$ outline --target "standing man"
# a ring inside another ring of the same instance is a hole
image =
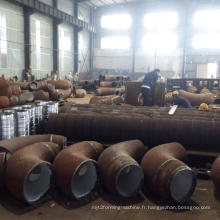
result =
[[[151,106],[152,104],[152,91],[154,86],[156,82],[160,77],[160,71],[159,69],[155,69],[155,70],[146,74],[143,81],[141,88],[142,89],[143,103],[144,106]]]

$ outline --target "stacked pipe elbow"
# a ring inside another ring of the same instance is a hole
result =
[[[4,185],[4,177],[7,159],[17,151],[18,151],[25,147],[26,146],[32,145],[32,144],[40,142],[51,142],[57,144],[62,149],[65,145],[66,147],[66,137],[58,135],[48,134],[46,135],[35,135],[23,137],[18,137],[8,140],[6,140],[0,141],[0,187],[1,189]]]
[[[92,191],[96,184],[97,180],[97,176],[96,161],[98,157],[103,150],[103,145],[97,142],[93,141],[86,141],[77,143],[70,146],[60,152],[55,159],[53,164],[56,177],[56,182],[59,187],[67,196],[79,199],[86,196]]]
[[[51,163],[56,155],[61,149],[59,145],[51,142],[42,142],[38,143],[24,147],[13,154],[8,160],[6,164],[5,177],[5,183],[7,188],[11,193],[15,197],[20,200],[31,205],[40,202],[47,194],[50,190],[53,179],[53,172]]]
[[[145,154],[142,160],[141,165],[143,169],[145,177],[145,187],[148,187],[163,198],[177,202],[183,202],[189,199],[194,191],[196,184],[196,177],[193,171],[184,163],[181,161],[186,159],[186,152],[184,148],[181,144],[177,143],[168,143],[155,147],[149,151]]]
[[[146,151],[146,148],[142,142],[138,140],[132,140],[130,141],[122,142],[111,146],[105,150],[100,156],[98,160],[98,164],[102,174],[102,179],[107,189],[120,195],[124,197],[129,197],[135,195],[139,190],[142,185],[144,175],[142,169],[136,160],[140,159]]]

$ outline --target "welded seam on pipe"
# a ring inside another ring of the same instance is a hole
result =
[[[51,152],[54,157],[56,156],[56,152],[51,148],[52,147],[47,144],[48,143],[43,142],[39,142],[44,146]]]
[[[159,176],[160,172],[163,168],[165,166],[169,163],[169,162],[174,161],[178,159],[172,158],[171,159],[164,161],[158,168],[156,172],[156,174],[153,179],[153,183],[156,184],[158,176]]]

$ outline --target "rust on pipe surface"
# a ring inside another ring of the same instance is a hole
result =
[[[81,80],[78,82],[78,86],[83,86],[96,85],[98,84],[98,81],[96,80]]]
[[[30,91],[31,90],[33,91],[38,90],[42,90],[47,89],[47,81],[45,80],[41,81],[34,81],[29,84]]]
[[[114,81],[103,81],[101,82],[100,83],[100,87],[116,87],[120,84],[118,82]]]
[[[67,89],[72,88],[72,85],[70,81],[68,80],[51,80],[47,81],[47,83],[55,85],[55,89],[65,89],[63,90]]]
[[[179,95],[189,100],[189,102],[193,105],[199,105],[203,103],[210,104],[212,104],[214,101],[214,95],[212,93],[208,93],[198,94],[187,92],[183,90],[179,90]]]
[[[71,88],[67,89],[63,90],[65,89],[58,89],[54,90],[51,94],[51,98],[55,101],[59,101],[63,99],[66,99],[71,96],[72,92],[72,89]]]
[[[12,95],[12,91],[10,87],[7,87],[0,89],[0,96],[7,96],[9,99]]]
[[[39,90],[37,91],[33,91],[34,99],[36,100],[49,101],[49,93],[47,92],[42,91],[44,90]]]
[[[211,177],[215,186],[215,187],[217,191],[220,191],[220,155],[219,158],[218,156],[214,162],[213,162],[211,170]]]
[[[123,103],[123,100],[121,96],[111,95],[109,96],[93,96],[90,100],[90,104],[105,104],[109,105],[114,104],[118,104]]]
[[[50,142],[58,144],[58,145],[62,148],[66,146],[66,139],[64,136],[49,134],[45,134],[47,135],[35,135],[23,137],[18,137],[8,140],[6,140],[0,141],[0,152],[7,152],[12,154],[18,150],[28,145],[35,144],[33,143],[40,142]]]
[[[95,91],[96,95],[100,96],[113,95],[119,95],[123,94],[125,90],[123,89],[125,88],[107,88],[104,87],[100,88]]]
[[[110,106],[96,105],[69,105],[58,110],[62,113],[55,115],[57,114],[50,115],[49,120],[47,124],[48,132],[51,133],[61,134],[68,137],[71,140],[83,140],[87,139],[107,142],[108,143],[114,143],[131,139],[139,139],[144,142],[144,144],[150,147],[156,146],[164,143],[175,142],[180,142],[189,149],[194,150],[212,151],[216,152],[219,148],[220,136],[219,132],[220,128],[220,111],[216,110],[211,110],[208,112],[201,112],[196,109],[178,109],[172,117],[168,115],[170,108],[165,107],[161,108],[155,107],[149,108],[118,105]],[[70,131],[74,130],[74,134]]]
[[[105,185],[110,191],[115,192],[120,195],[124,197],[128,197],[132,196],[136,194],[140,188],[143,182],[144,175],[142,169],[139,165],[136,160],[140,159],[143,156],[147,149],[141,141],[137,140],[131,140],[124,142],[118,143],[109,147],[105,150],[103,152],[100,156],[98,160],[98,164],[102,174],[103,181]]]
[[[195,189],[196,183],[196,176],[192,169],[182,162],[186,157],[186,152],[184,148],[181,144],[177,143],[168,143],[153,148],[145,154],[142,160],[141,165],[143,169],[145,177],[145,186],[150,188],[164,199],[168,199],[172,200],[176,202],[183,202],[189,199],[193,193]]]
[[[9,98],[6,96],[0,96],[0,108],[5,108],[9,106],[10,102],[9,103]]]
[[[5,183],[7,188],[13,196],[22,201],[32,205],[32,204],[39,203],[48,193],[50,189],[53,178],[53,172],[51,163],[57,154],[60,150],[59,145],[51,142],[43,142],[37,143],[27,146],[14,153],[8,160],[6,164],[5,177]]]
[[[86,90],[82,89],[76,89],[75,94],[75,98],[84,98],[85,97],[87,93]]]
[[[4,183],[3,185],[4,174],[6,162],[7,157],[6,159],[6,153],[4,152],[0,152],[0,189],[3,188]]]
[[[81,198],[87,195],[92,191],[95,186],[97,180],[96,161],[98,157],[103,150],[103,145],[97,142],[91,141],[86,141],[74,144],[66,148],[59,153],[55,159],[53,165],[57,184],[63,192],[69,196],[73,197],[77,199]]]
[[[13,95],[14,96],[11,96],[9,100],[10,104],[10,106],[14,106],[18,105],[19,101],[19,98],[17,96]]]
[[[7,88],[9,85],[7,79],[6,81],[4,77],[0,77],[0,89],[5,88]]]

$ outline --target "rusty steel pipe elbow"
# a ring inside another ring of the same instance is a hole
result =
[[[57,154],[61,149],[59,145],[54,143],[48,142],[43,142],[37,143],[27,146],[16,152],[9,158],[6,164],[5,177],[5,183],[7,188],[11,193],[15,197],[20,200],[31,205],[38,203],[47,195],[51,187],[51,183],[53,179],[53,172],[51,163]]]
[[[176,202],[183,202],[190,198],[190,197],[194,191],[196,184],[196,176],[192,169],[185,164],[181,160],[186,159],[186,152],[184,148],[181,144],[175,142],[173,143],[164,144],[153,148],[145,154],[141,162],[145,177],[145,186],[150,188],[164,199],[168,199],[173,200]]]
[[[53,165],[56,178],[56,182],[60,189],[67,195],[74,198],[79,199],[89,194],[94,188],[97,181],[96,161],[98,157],[103,150],[103,145],[97,142],[93,141],[83,141],[85,142],[80,142],[72,145],[66,148],[59,153],[55,159]]]
[[[216,190],[219,191],[220,191],[220,157],[219,155],[213,163],[211,169],[211,177],[215,186]]]
[[[35,135],[22,137],[18,137],[8,140],[6,140],[0,141],[0,152],[6,152],[12,154],[18,150],[28,145],[30,145],[39,142],[52,142],[57,144],[62,148],[67,145],[66,144],[67,140],[66,137],[59,135],[49,134],[45,134],[47,135]]]
[[[105,185],[110,191],[115,192],[123,197],[127,197],[135,195],[141,187],[144,177],[142,169],[139,165],[136,160],[141,158],[147,149],[141,141],[137,140],[131,140],[129,141],[121,142],[111,146],[105,150],[100,156],[98,160],[98,164],[102,173],[103,180]]]

